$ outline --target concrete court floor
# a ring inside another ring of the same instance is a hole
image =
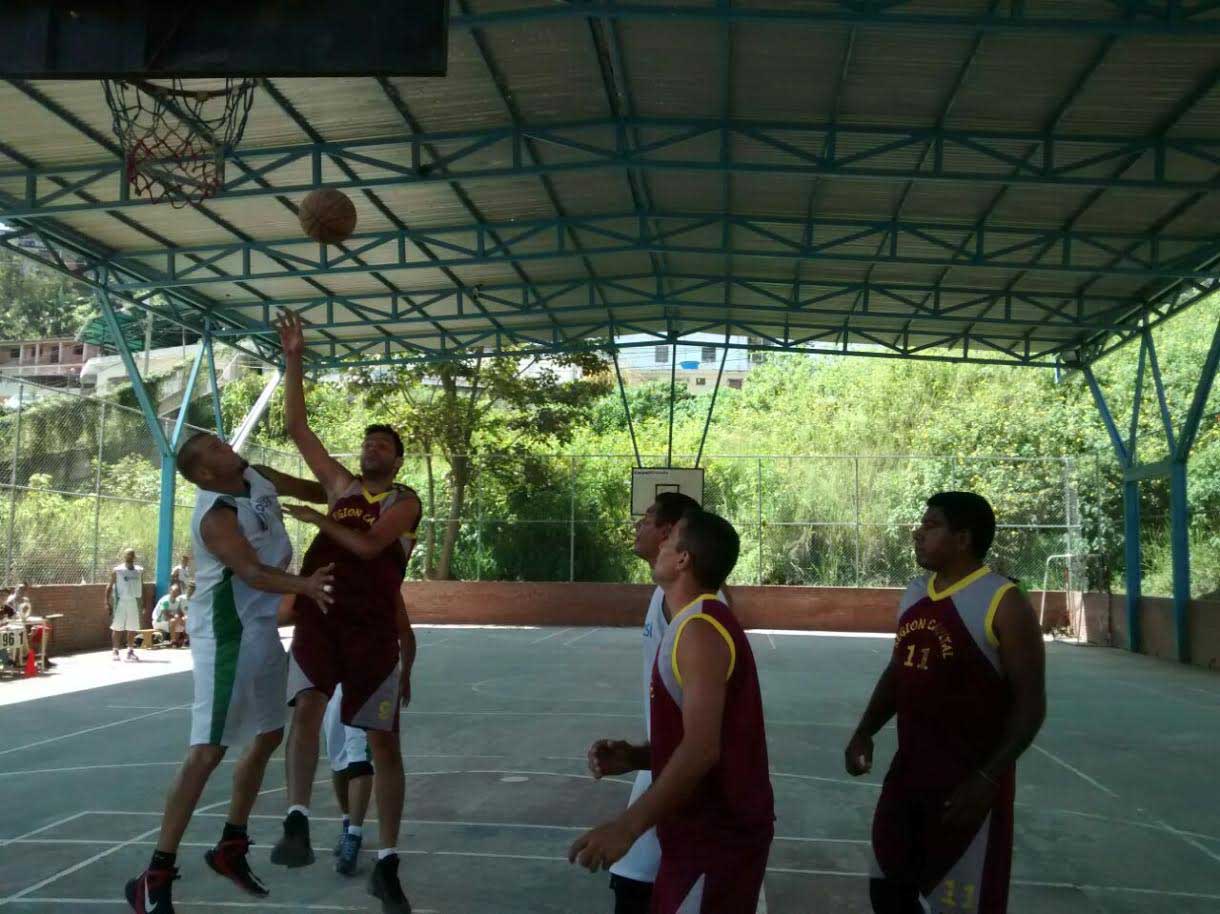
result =
[[[424,628],[411,708],[404,716],[403,741],[409,775],[403,866],[408,892],[420,914],[585,914],[612,910],[606,879],[568,865],[565,848],[581,829],[613,815],[629,796],[628,778],[594,784],[585,770],[584,753],[591,739],[640,736],[639,632],[627,629],[490,629]],[[1020,764],[1016,847],[1010,912],[1062,913],[1220,912],[1220,676],[1107,649],[1054,644],[1049,646],[1050,714],[1042,735]],[[144,867],[155,837],[164,788],[184,750],[192,678],[182,672],[0,706],[0,907],[15,914],[124,911],[122,883]],[[760,632],[750,635],[763,680],[778,821],[764,896],[768,914],[866,914],[869,825],[880,779],[894,746],[892,725],[878,739],[878,770],[863,780],[848,779],[842,770],[842,748],[893,642],[885,638]],[[284,809],[282,756],[270,766],[252,826],[254,868],[273,890],[265,903],[246,897],[205,869],[201,853],[220,833],[231,768],[224,765],[208,787],[179,857],[183,878],[175,887],[177,911],[375,911],[361,878],[348,881],[334,872],[328,854],[339,824],[323,761],[312,807],[317,864],[291,873],[268,863]]]

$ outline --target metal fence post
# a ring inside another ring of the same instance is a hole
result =
[[[861,587],[863,578],[862,567],[861,492],[859,456],[853,458],[854,468],[855,508],[855,552],[856,586]]]
[[[17,486],[17,469],[20,452],[20,441],[21,423],[25,385],[18,383],[18,404],[15,418],[10,485],[9,524],[7,534],[6,559],[6,581],[12,584],[12,572],[14,537],[16,522],[15,509]]]
[[[757,584],[761,586],[763,582],[763,557],[765,540],[763,526],[763,504],[762,461],[760,457],[756,460],[757,470],[757,526],[759,543],[758,548],[757,577]]]
[[[576,459],[574,455],[569,455],[570,471],[570,523],[569,538],[570,542],[569,557],[569,582],[575,581],[575,550],[576,528]]]
[[[105,401],[101,400],[100,406],[98,433],[97,463],[95,473],[95,508],[93,542],[93,554],[91,576],[91,581],[96,582],[99,577],[98,562],[99,558],[100,518],[101,493],[100,482],[104,451],[106,407]]]

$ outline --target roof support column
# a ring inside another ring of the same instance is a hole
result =
[[[642,467],[642,462],[635,434],[628,400],[618,358],[618,349],[615,344],[610,350],[613,361],[614,367],[631,441],[637,467]]]
[[[1137,479],[1130,478],[1131,455],[1115,421],[1102,391],[1090,366],[1085,365],[1083,371],[1098,411],[1107,430],[1125,478],[1123,490],[1124,522],[1124,543],[1128,648],[1133,652],[1139,652],[1142,645],[1141,621],[1139,608],[1142,585],[1142,558],[1139,534],[1140,528],[1139,484]]]
[[[103,272],[98,294],[98,303],[109,334],[125,367],[150,435],[157,446],[160,458],[161,471],[156,564],[156,595],[160,596],[168,591],[170,574],[173,563],[173,539],[174,501],[176,482],[175,449],[183,424],[180,416],[172,439],[167,437],[118,321],[107,287],[108,273]],[[185,414],[193,382],[197,375],[200,361],[197,357],[180,410]]]

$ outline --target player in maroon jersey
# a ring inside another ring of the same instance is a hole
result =
[[[870,891],[875,914],[961,914],[1005,914],[1011,865],[1016,760],[1033,741],[1045,717],[1045,652],[1035,612],[1012,580],[992,572],[983,562],[995,536],[995,517],[987,500],[972,492],[942,492],[931,497],[913,540],[917,564],[929,572],[910,584],[900,602],[894,653],[845,752],[847,772],[858,777],[872,767],[873,736],[892,717],[897,717],[898,749],[886,778],[873,823],[874,868]]]
[[[271,862],[290,867],[307,865],[315,859],[309,840],[308,809],[319,750],[319,732],[325,708],[337,684],[342,686],[341,719],[344,725],[366,729],[373,761],[381,847],[368,886],[387,914],[410,914],[410,905],[399,883],[397,846],[405,784],[398,730],[399,704],[406,692],[415,644],[399,593],[422,511],[417,493],[394,482],[403,460],[403,441],[389,425],[374,425],[365,430],[358,477],[332,458],[307,424],[302,379],[304,339],[300,317],[287,311],[277,323],[285,360],[285,424],[307,464],[326,491],[329,510],[325,516],[310,508],[285,506],[286,513],[320,528],[303,559],[302,571],[334,563],[336,601],[326,612],[310,599],[298,600],[288,679],[288,699],[295,709],[286,754],[289,810],[282,838],[272,850]]]
[[[597,872],[621,858],[639,836],[655,825],[661,849],[661,862],[652,896],[652,914],[755,914],[774,831],[774,803],[769,771],[761,693],[754,657],[744,631],[732,612],[714,596],[737,561],[740,537],[726,520],[703,510],[690,509],[660,547],[652,577],[665,593],[665,611],[670,622],[654,663],[651,691],[651,745],[634,748],[632,764],[651,764],[653,785],[617,819],[583,834],[569,849],[569,859]]]

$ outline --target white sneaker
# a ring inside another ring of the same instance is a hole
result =
[[[127,661],[139,662],[139,658],[133,650],[128,650],[127,655]]]
[[[116,661],[121,661],[120,653],[116,648],[113,652],[112,660]]]

